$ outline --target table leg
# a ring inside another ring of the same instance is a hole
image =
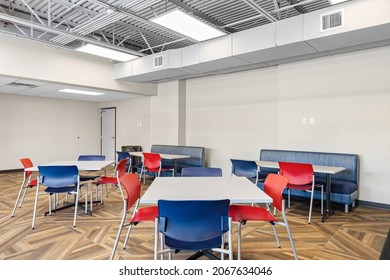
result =
[[[173,160],[174,164],[174,172],[173,170],[174,174],[174,177],[178,176],[177,175],[177,160]]]
[[[331,174],[326,173],[326,209],[324,213],[322,218],[322,222],[324,222],[326,218],[327,217],[332,215],[333,214],[331,210],[331,203],[330,199],[331,189]]]

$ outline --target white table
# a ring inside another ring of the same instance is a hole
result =
[[[230,203],[272,203],[272,198],[246,178],[233,176],[234,177],[159,177],[155,178],[140,200],[140,204],[157,204],[159,199],[172,200],[211,200],[230,199]],[[196,259],[203,255],[205,255],[213,259],[216,257],[210,253],[203,251],[199,251],[187,259]]]
[[[42,164],[38,165],[41,166],[64,166],[75,165],[78,167],[79,171],[98,171],[102,170],[111,165],[115,163],[115,161],[55,161],[50,163]],[[25,171],[38,171],[38,166],[34,166],[32,167],[26,168]]]
[[[140,204],[156,204],[159,199],[172,200],[209,200],[230,199],[231,203],[272,203],[272,198],[254,184],[244,177],[234,177],[159,177],[154,179],[154,180],[141,198]]]
[[[331,215],[331,205],[330,201],[331,185],[331,175],[336,174],[346,169],[343,167],[333,166],[313,165],[314,172],[327,174],[326,175],[326,210],[322,218],[322,222],[324,222],[326,218],[326,217]],[[279,165],[278,162],[256,160],[256,162],[259,167],[272,168],[279,169]]]
[[[115,161],[55,161],[48,163],[39,165],[27,168],[25,168],[25,171],[39,171],[37,166],[69,166],[73,165],[77,166],[78,170],[81,171],[98,171],[103,170],[109,166],[115,163]],[[73,204],[68,204],[64,206],[53,210],[51,211],[54,212],[62,210],[73,206],[75,205]],[[91,214],[92,212],[92,204],[94,203],[91,198],[91,208],[90,210],[84,209],[87,213]],[[83,208],[82,205],[78,205],[82,208]],[[46,215],[49,213],[47,212],[44,214]],[[91,190],[91,194],[92,196],[92,192]]]
[[[177,160],[181,159],[190,158],[190,156],[188,155],[167,154],[166,154],[158,153],[162,159],[164,159],[173,160],[174,166],[174,176],[177,176]],[[143,157],[143,152],[139,152],[135,151],[136,152],[130,152],[128,153],[132,156]]]

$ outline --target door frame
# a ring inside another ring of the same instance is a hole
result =
[[[105,110],[109,110],[114,109],[114,138],[115,136],[114,143],[114,160],[116,157],[116,122],[117,124],[116,115],[116,107],[102,107],[104,108],[100,108],[100,154],[102,155],[103,146],[102,148],[103,141],[103,135],[102,118],[102,111]]]

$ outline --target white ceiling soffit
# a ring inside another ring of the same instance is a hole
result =
[[[123,63],[115,64],[115,71],[116,79],[137,82],[160,82],[179,79],[185,79],[214,74],[226,73],[280,64],[328,55],[386,45],[390,45],[390,0],[371,0],[369,1],[354,1],[286,19],[196,44],[179,49],[165,51]],[[321,31],[322,16],[336,12],[342,16],[341,26],[337,28],[332,28],[326,31]],[[162,65],[155,67],[156,56]]]
[[[0,94],[13,94],[29,96],[40,97],[56,98],[74,100],[93,102],[103,102],[110,101],[127,99],[137,97],[139,97],[139,95],[121,92],[103,90],[101,89],[94,89],[82,87],[72,86],[61,84],[50,83],[27,80],[0,76]],[[66,88],[103,92],[105,95],[94,96],[88,95],[74,94],[63,92],[58,91]]]

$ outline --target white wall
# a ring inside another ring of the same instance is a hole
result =
[[[180,132],[179,123],[179,114],[180,110],[179,103],[179,81],[172,81],[174,82],[160,83],[158,86],[158,96],[151,97],[151,144],[165,144],[178,145]]]
[[[390,204],[390,190],[388,186],[388,175],[389,165],[387,161],[390,155],[390,47],[380,48],[334,56],[279,66],[279,148],[354,153],[359,154],[361,159],[360,188],[360,200],[364,200]],[[309,123],[310,117],[314,117],[314,124],[302,124],[302,118],[307,118]]]
[[[116,109],[116,147],[117,151],[120,151],[122,146],[131,145],[141,146],[145,150],[150,149],[151,127],[150,97],[146,97],[142,98],[134,98],[126,100],[101,103],[100,108],[115,107]]]
[[[223,168],[224,175],[230,175],[230,158],[257,159],[260,147],[278,147],[278,107],[277,68],[266,68],[260,70],[188,80],[187,85],[187,145],[202,146],[207,147],[206,156],[208,165]]]
[[[359,154],[361,162],[360,200],[390,204],[390,189],[388,185],[388,177],[390,148],[390,46],[344,54],[238,73],[187,80],[187,145],[198,145],[208,148],[208,165],[222,167],[225,175],[230,172],[229,158],[258,159],[260,149],[267,148],[354,153]],[[310,124],[310,117],[314,117],[314,124]],[[307,118],[307,124],[302,123],[303,118]]]
[[[79,154],[100,154],[100,144],[99,140],[100,130],[100,111],[99,104],[95,103],[66,100],[4,94],[0,94],[0,170],[22,168],[19,159],[23,157],[30,157],[34,164],[39,164],[57,160],[76,160]]]

